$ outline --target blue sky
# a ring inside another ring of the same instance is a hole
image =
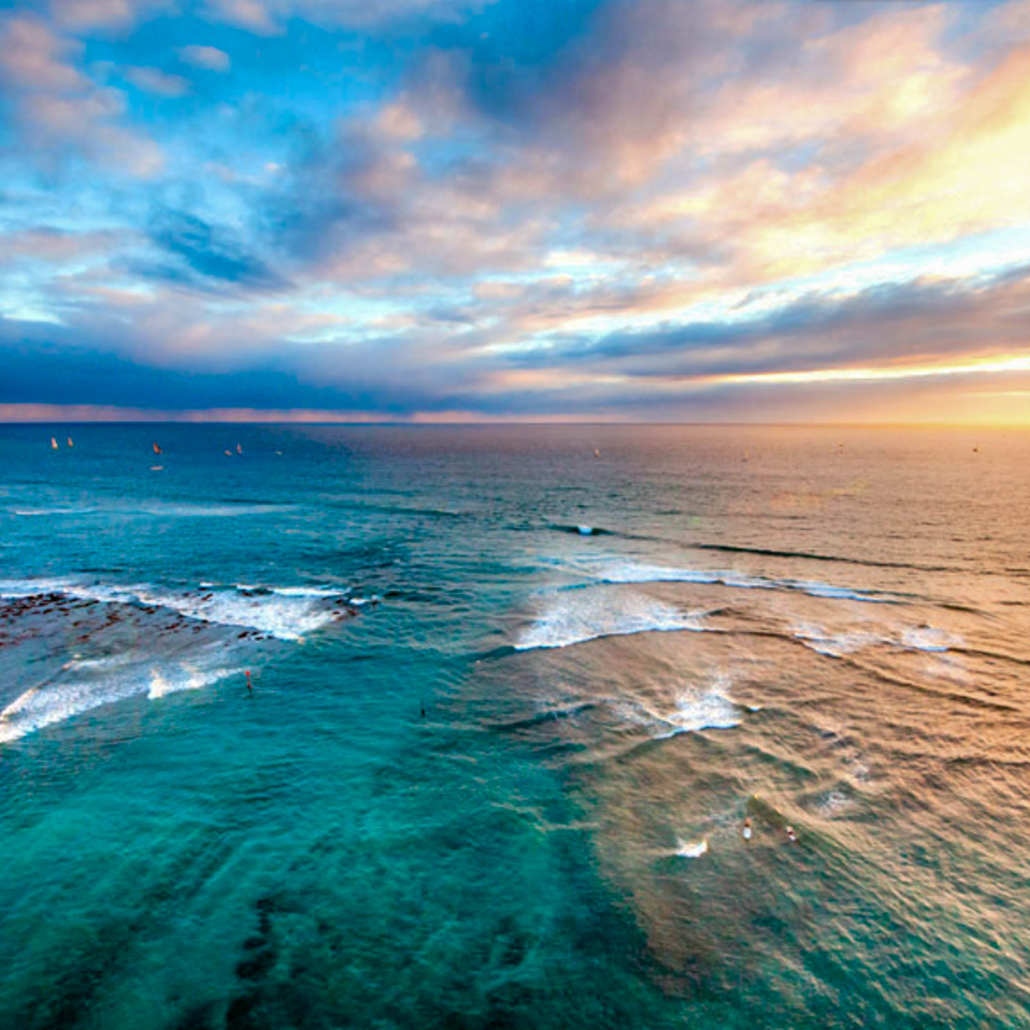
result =
[[[1030,423],[1030,3],[744,2],[737,0],[382,0],[53,0],[0,8],[0,419],[179,418],[195,419],[804,421]]]

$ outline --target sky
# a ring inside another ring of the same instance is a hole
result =
[[[1030,0],[925,3],[902,0],[189,0],[0,0],[0,421],[156,419],[268,421],[577,421],[953,423],[1030,425]]]

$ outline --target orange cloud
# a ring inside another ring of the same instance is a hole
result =
[[[764,276],[794,275],[816,270],[827,262],[875,256],[893,248],[957,239],[969,234],[1030,222],[1030,78],[1030,47],[1012,53],[1005,62],[967,94],[947,120],[946,134],[929,133],[930,139],[904,146],[863,166],[843,181],[828,188],[811,204],[792,211],[786,204],[770,205],[751,227],[750,250]]]
[[[843,176],[817,161],[795,172],[782,169],[770,157],[757,158],[732,173],[723,170],[679,192],[658,198],[642,209],[621,212],[624,224],[673,232],[679,223],[684,232],[704,239],[732,241],[728,283],[758,282],[813,274],[831,266],[872,259],[897,248],[943,242],[1030,221],[1030,48],[1019,48],[952,103],[945,90],[946,103],[913,103],[918,117],[905,120],[909,141],[891,145]],[[808,102],[818,115],[824,108],[816,97]],[[950,71],[945,78],[952,84],[961,77]],[[793,111],[804,124],[805,112]],[[923,84],[911,95],[923,95]]]

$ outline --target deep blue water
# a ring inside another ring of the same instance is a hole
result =
[[[273,1028],[1030,1027],[1030,774],[1030,436],[1027,432],[739,427],[312,427],[87,425],[0,427],[0,1020],[2,1030],[269,1030]]]

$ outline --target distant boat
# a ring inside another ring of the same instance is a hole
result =
[[[159,455],[163,453],[162,449],[155,441],[152,445],[153,451],[154,453]]]
[[[227,449],[223,451],[226,456],[232,456],[233,452]]]
[[[69,436],[67,439],[67,445],[69,448],[73,448],[74,444],[72,438]]]
[[[58,449],[58,444],[55,437],[51,437],[51,445],[52,449]]]
[[[236,449],[236,453],[241,455],[242,454],[242,450],[241,445],[237,442]]]

